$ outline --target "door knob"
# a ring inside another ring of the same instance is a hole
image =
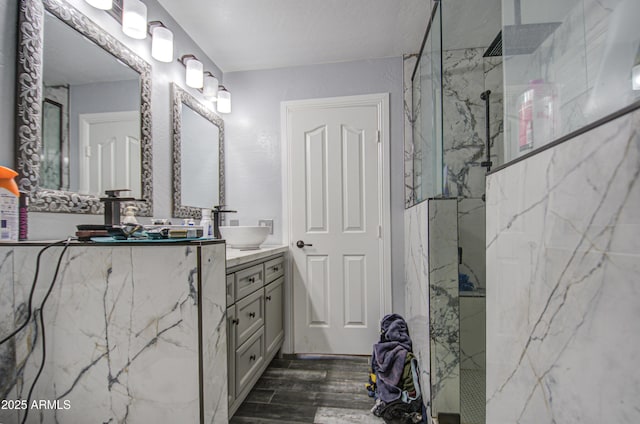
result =
[[[311,244],[305,244],[304,241],[300,240],[299,239],[296,243],[296,245],[298,248],[302,248],[306,246],[314,246]]]

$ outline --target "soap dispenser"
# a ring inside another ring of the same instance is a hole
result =
[[[122,224],[126,225],[127,224],[138,224],[138,223],[134,213],[138,211],[138,208],[132,205],[127,205],[125,208],[124,213],[124,217],[122,220]]]

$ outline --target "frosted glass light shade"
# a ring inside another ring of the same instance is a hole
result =
[[[632,86],[633,90],[640,90],[640,63],[632,68]]]
[[[218,91],[218,87],[219,81],[215,76],[207,75],[204,79],[203,95],[208,99],[213,101],[217,101]]]
[[[110,10],[112,7],[112,0],[86,0],[87,3],[92,6],[99,9],[104,10]]]
[[[231,93],[224,88],[221,88],[218,93],[217,108],[218,113],[231,113]]]
[[[152,29],[152,44],[151,53],[153,58],[162,62],[172,62],[173,58],[173,33],[168,29],[162,26],[158,26]]]
[[[186,63],[186,82],[187,86],[194,88],[203,88],[203,63],[195,59],[189,59]]]
[[[139,0],[124,0],[123,7],[122,30],[128,36],[135,39],[144,39],[147,35],[147,6]]]

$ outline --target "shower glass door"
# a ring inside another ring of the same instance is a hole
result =
[[[425,41],[412,78],[413,144],[414,153],[413,160],[413,182],[415,203],[419,203],[429,198],[443,196],[443,167],[443,153],[442,144],[443,140],[442,105],[442,31],[440,2],[431,0],[432,14]]]

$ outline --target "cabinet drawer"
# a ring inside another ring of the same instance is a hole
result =
[[[252,293],[263,286],[264,282],[264,268],[262,263],[236,272],[235,275],[235,300],[240,299]]]
[[[259,328],[263,326],[264,322],[264,295],[262,289],[237,302],[236,303],[236,318],[238,322],[236,326],[236,342],[238,346],[242,344]]]
[[[265,262],[265,282],[268,283],[275,280],[279,277],[284,275],[284,257],[281,257]]]
[[[235,363],[236,367],[235,374],[235,385],[236,393],[241,393],[252,378],[260,369],[264,361],[264,346],[263,333],[262,329],[255,333],[242,345],[236,350],[235,357]]]
[[[235,299],[235,274],[230,274],[226,276],[226,305],[227,307],[234,303]]]

